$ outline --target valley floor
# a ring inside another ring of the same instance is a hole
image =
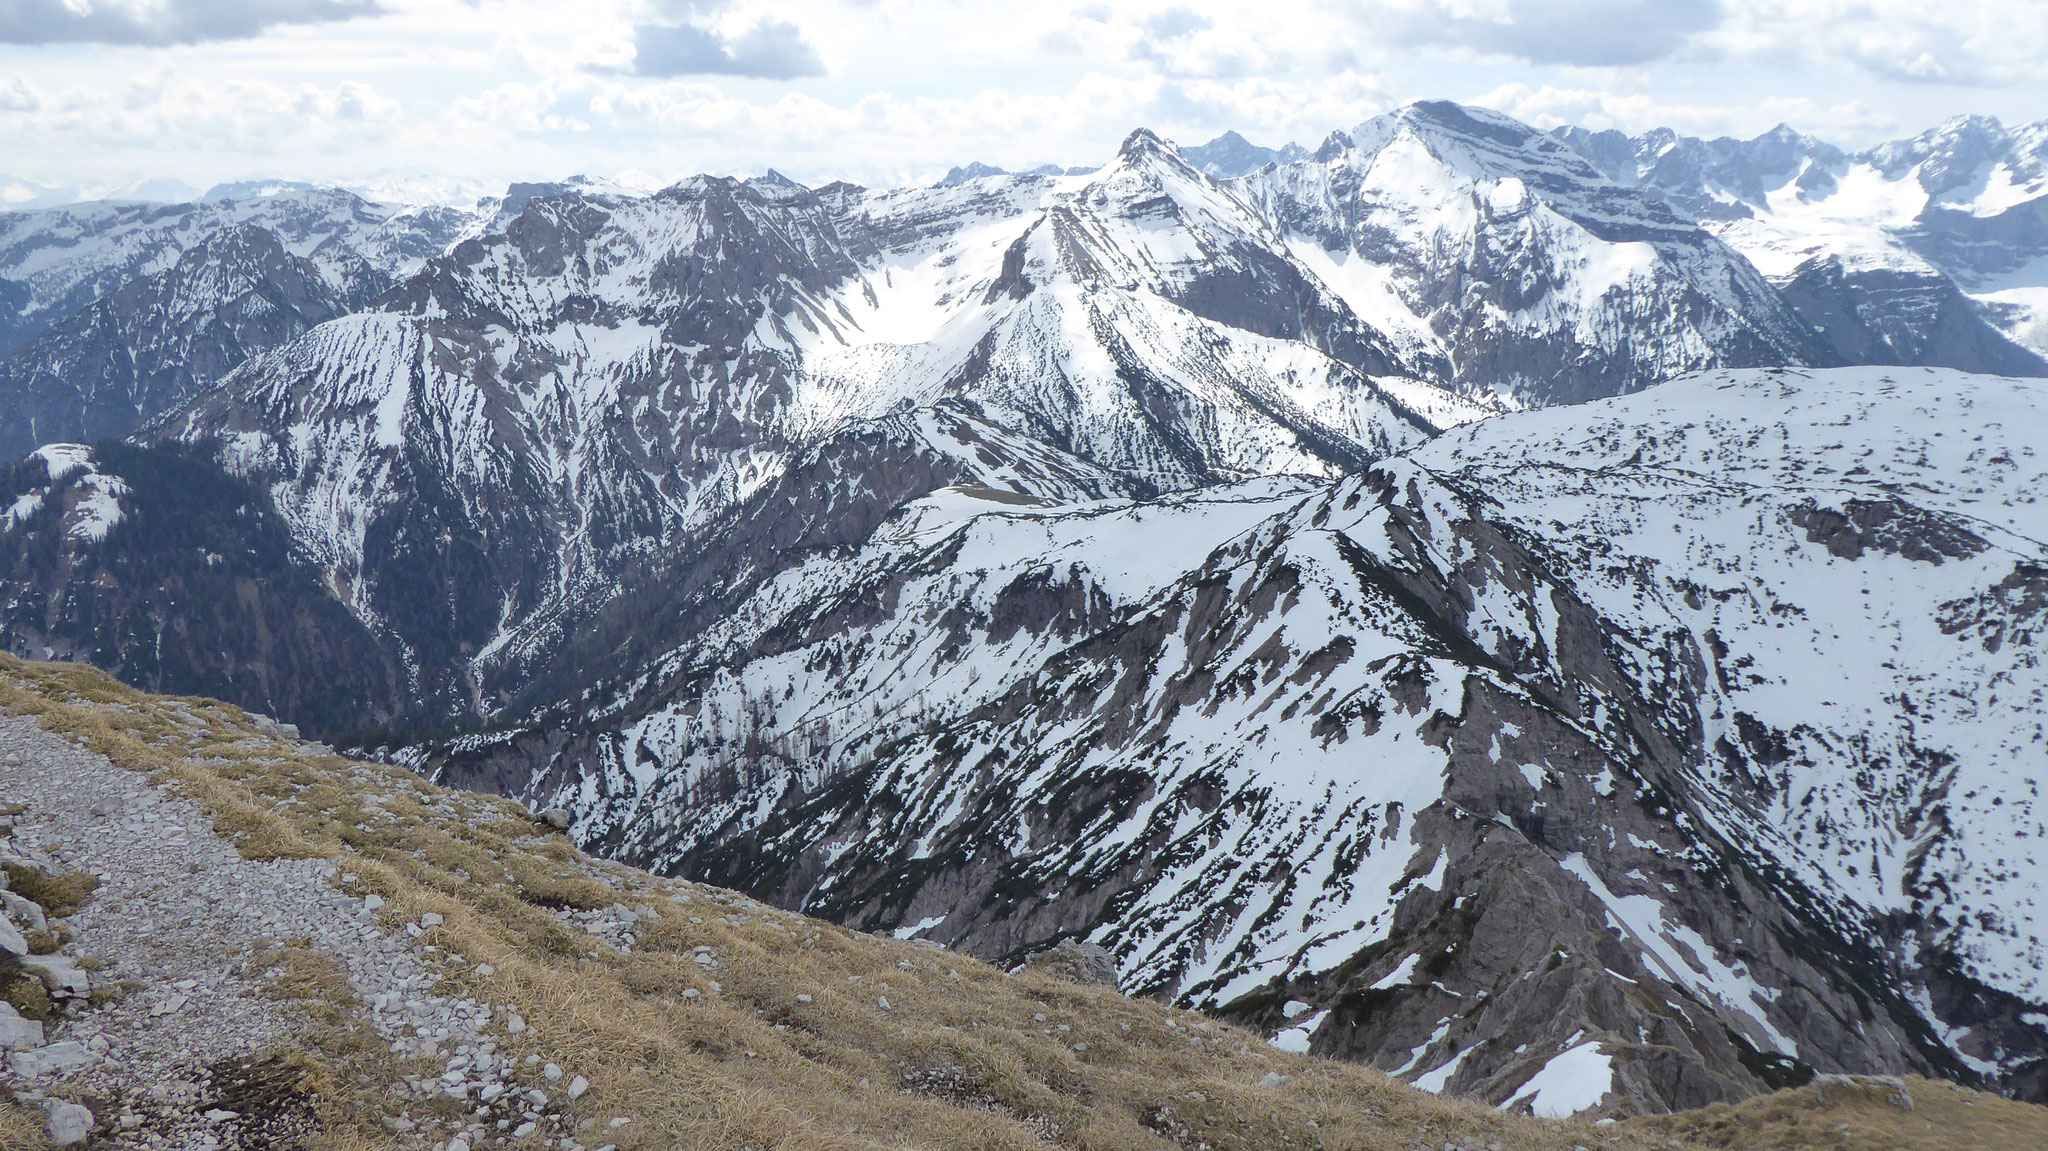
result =
[[[1254,1035],[1191,1013],[1026,971],[1013,975],[933,947],[866,936],[721,891],[586,857],[522,806],[430,785],[399,768],[341,758],[271,722],[211,700],[146,696],[87,668],[0,659],[0,845],[29,957],[0,956],[0,1041],[15,1045],[0,1079],[0,1148],[43,1151],[54,1135],[87,1146],[154,1148],[552,1148],[1077,1148],[1638,1149],[1838,1147],[1920,1149],[2048,1147],[2048,1110],[1929,1081],[1782,1092],[1742,1104],[1615,1123],[1530,1118],[1425,1093],[1365,1067],[1281,1052]]]

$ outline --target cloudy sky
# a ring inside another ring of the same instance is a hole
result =
[[[0,177],[87,188],[156,177],[205,186],[220,180],[277,177],[364,184],[426,176],[484,186],[585,172],[649,183],[700,171],[748,173],[772,166],[804,181],[846,177],[875,185],[927,179],[955,163],[1098,163],[1130,128],[1143,124],[1189,144],[1235,128],[1258,143],[1307,142],[1410,99],[1445,98],[1495,107],[1535,123],[1752,135],[1782,121],[1850,147],[1917,132],[1952,114],[1980,111],[2016,124],[2048,117],[2048,2],[2025,0],[1190,0],[1168,3],[948,0],[119,0],[0,0]]]

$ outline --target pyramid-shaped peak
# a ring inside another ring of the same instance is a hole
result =
[[[747,180],[746,183],[751,187],[789,192],[801,192],[810,191],[808,187],[790,178],[771,167],[764,175]]]
[[[1356,143],[1351,135],[1341,130],[1333,130],[1323,141],[1312,155],[1317,162],[1326,162],[1335,159],[1356,147]]]
[[[1118,153],[1120,158],[1131,159],[1154,154],[1177,154],[1177,150],[1168,142],[1148,128],[1141,127],[1132,131],[1121,144]]]

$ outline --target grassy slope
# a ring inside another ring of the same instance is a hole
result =
[[[2048,1147],[2048,1111],[1935,1084],[1915,1084],[1916,1114],[1858,1101],[1817,1108],[1810,1089],[1727,1107],[1606,1126],[1530,1119],[1414,1090],[1370,1068],[1280,1053],[1255,1036],[1167,1007],[1027,974],[1011,976],[965,957],[854,933],[709,887],[660,878],[580,854],[560,836],[539,834],[523,809],[501,800],[435,788],[400,769],[339,759],[269,735],[230,704],[142,695],[89,668],[0,659],[0,708],[38,715],[45,726],[201,799],[245,856],[327,856],[389,902],[381,917],[392,928],[435,910],[446,920],[420,941],[467,960],[450,968],[450,983],[482,1001],[514,1007],[533,1028],[501,1049],[537,1053],[591,1079],[591,1092],[575,1106],[623,1151],[660,1148],[1122,1148],[1409,1148],[1450,1143],[1525,1149],[1854,1146],[1860,1148]],[[291,956],[284,990],[307,1000],[318,1023],[303,1053],[321,1108],[326,1147],[387,1146],[381,1116],[399,1106],[384,1091],[402,1069],[355,1024],[347,986],[318,955]],[[629,954],[574,928],[565,913],[617,904],[656,908]],[[22,1115],[0,1103],[0,1144],[18,1145]],[[708,945],[722,965],[707,973],[692,956]],[[1271,1071],[1288,1077],[1280,1086],[1258,1086]],[[613,1115],[634,1121],[607,1134]]]

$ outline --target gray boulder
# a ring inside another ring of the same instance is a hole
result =
[[[63,1041],[34,1050],[15,1052],[8,1057],[8,1065],[17,1076],[31,1080],[54,1074],[65,1075],[96,1062],[98,1057],[83,1044],[73,1041]]]
[[[32,931],[48,931],[47,918],[40,905],[8,890],[0,887],[0,910],[19,923],[26,924]],[[4,872],[0,872],[0,883],[4,883]]]
[[[45,1037],[43,1024],[38,1021],[23,1019],[10,1004],[0,1002],[0,1050],[24,1050],[42,1046]]]
[[[90,1136],[94,1123],[94,1117],[89,1109],[84,1106],[59,1100],[51,1100],[46,1103],[46,1117],[48,1134],[53,1145],[61,1147],[83,1143]]]
[[[1813,1083],[1817,1103],[1825,1107],[1834,1102],[1860,1098],[1872,1099],[1911,1113],[1915,1108],[1903,1078],[1891,1075],[1823,1074],[1815,1076]]]
[[[22,957],[21,963],[40,970],[56,997],[87,998],[91,990],[90,975],[78,965],[74,958],[58,955],[32,955]]]
[[[1045,951],[1034,954],[1026,960],[1025,967],[1065,981],[1085,985],[1120,989],[1118,972],[1114,958],[1108,950],[1097,944],[1067,939]]]

